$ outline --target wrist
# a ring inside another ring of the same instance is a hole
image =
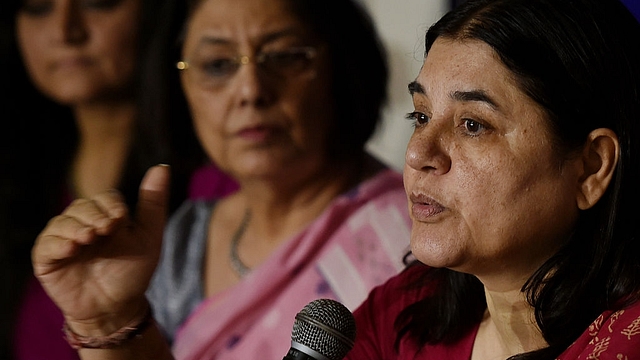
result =
[[[125,322],[112,319],[108,320],[93,321],[90,325],[82,322],[73,322],[65,321],[62,329],[66,340],[75,349],[87,348],[90,349],[109,349],[119,347],[130,340],[141,335],[154,322],[150,305],[145,299],[144,305],[132,316],[128,316],[128,321]]]

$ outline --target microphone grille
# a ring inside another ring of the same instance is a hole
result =
[[[355,320],[352,313],[342,304],[337,301],[329,299],[317,299],[308,304],[296,315],[292,332],[292,341],[310,348],[316,351],[331,360],[338,360],[343,359],[353,346],[356,335],[356,331]]]

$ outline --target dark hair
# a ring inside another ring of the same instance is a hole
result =
[[[171,165],[172,172],[185,173],[204,164],[208,161],[193,128],[190,111],[182,89],[176,63],[181,57],[180,39],[183,29],[183,23],[187,13],[187,1],[181,0],[166,0],[157,5],[158,19],[162,20],[157,24],[156,31],[142,60],[141,79],[141,87],[145,93],[145,97],[140,97],[142,110],[144,114],[140,122],[147,129],[151,130],[157,139],[156,144],[167,144],[168,147],[155,150],[162,155],[165,162]]]
[[[64,194],[68,193],[68,174],[78,141],[78,134],[74,118],[70,109],[48,98],[38,91],[29,78],[16,43],[16,17],[23,4],[23,0],[5,0],[0,3],[0,65],[4,73],[0,82],[0,95],[3,112],[3,128],[0,132],[0,166],[2,170],[0,180],[0,294],[0,359],[12,359],[12,338],[16,315],[26,283],[32,271],[30,254],[34,241],[49,219],[63,211]],[[143,99],[155,89],[143,88],[142,75],[143,62],[138,61],[133,84],[133,94],[141,105],[134,132],[134,139],[118,188],[124,195],[129,206],[136,204],[140,180],[149,167],[161,162],[178,163],[177,158],[181,156],[163,133],[169,128],[162,123],[167,118],[153,119],[146,108],[154,105]],[[155,34],[155,29],[162,21],[157,10],[163,1],[153,0],[141,0],[142,8],[139,28],[138,59],[143,59]],[[184,161],[181,166],[172,167],[171,210],[187,197],[187,185],[192,163]],[[169,124],[179,134],[182,128],[191,128],[191,123]]]
[[[619,138],[621,152],[612,182],[602,198],[593,208],[580,212],[573,234],[561,250],[541,266],[523,287],[548,347],[540,350],[514,356],[513,359],[553,359],[564,350],[605,310],[623,308],[638,300],[640,288],[640,239],[637,224],[639,218],[635,209],[640,200],[640,162],[638,125],[640,118],[640,24],[618,0],[468,0],[432,26],[426,34],[426,55],[439,37],[457,40],[479,40],[491,46],[504,64],[515,76],[521,89],[545,110],[554,133],[557,152],[566,155],[582,147],[589,133],[596,128],[611,128]],[[481,283],[474,276],[437,268],[431,276],[442,291],[407,308],[398,319],[399,336],[411,336],[421,343],[437,343],[453,341],[460,338],[480,320],[486,305]],[[472,312],[472,316],[463,316],[463,311]]]
[[[369,15],[359,2],[354,0],[290,0],[287,5],[319,39],[327,45],[330,54],[332,73],[332,89],[335,102],[335,121],[327,139],[329,152],[332,161],[359,158],[365,153],[365,144],[372,136],[380,122],[382,109],[386,102],[388,74],[385,50],[379,39],[373,22]],[[175,39],[177,34],[184,34],[181,30],[186,20],[200,4],[202,0],[178,1],[168,5],[164,12],[173,12],[179,20],[171,24],[165,23],[165,34],[175,34],[170,39]],[[167,43],[164,50],[156,53],[156,59],[161,58],[165,59],[163,65],[154,65],[174,68],[175,74],[175,64],[180,58],[180,47],[181,37],[169,43],[173,50],[167,51]],[[179,85],[176,73],[174,82]]]
[[[291,0],[292,10],[328,45],[331,59],[332,73],[332,85],[335,102],[335,121],[328,138],[331,159],[349,158],[356,154],[362,154],[366,143],[374,133],[381,117],[381,110],[386,101],[388,74],[385,51],[379,39],[374,25],[370,17],[357,0]]]

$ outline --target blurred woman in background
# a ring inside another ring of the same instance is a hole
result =
[[[159,20],[157,8],[162,2],[139,0],[109,0],[87,1],[52,0],[46,1],[3,1],[2,30],[7,36],[2,42],[3,90],[3,120],[7,129],[3,133],[2,175],[0,203],[1,304],[2,310],[0,359],[72,359],[78,357],[59,335],[63,317],[32,275],[29,254],[35,238],[51,216],[58,213],[75,198],[90,196],[112,188],[120,189],[129,204],[136,203],[139,182],[148,166],[161,162],[173,164],[172,209],[185,199],[191,172],[203,163],[204,157],[192,132],[188,112],[176,110],[172,114],[157,112],[152,100],[144,98],[154,89],[141,89],[141,79],[148,74],[139,61],[145,56]]]
[[[84,356],[98,356],[105,351],[84,349],[86,336],[119,332],[113,326],[139,320],[148,325],[148,306],[144,295],[159,255],[161,259],[147,293],[159,328],[172,342],[177,359],[279,358],[290,348],[292,320],[305,304],[320,297],[340,300],[353,310],[365,298],[369,290],[400,270],[409,234],[409,222],[401,174],[382,164],[364,149],[376,129],[386,97],[387,72],[385,54],[370,18],[355,0],[201,0],[189,2],[185,17],[181,19],[182,36],[174,56],[155,56],[178,66],[181,83],[193,115],[196,133],[209,158],[239,183],[239,190],[232,195],[215,202],[188,201],[168,220],[161,251],[159,235],[163,229],[162,208],[148,209],[157,202],[145,195],[164,197],[167,168],[153,168],[142,186],[144,210],[129,218],[117,194],[101,194],[89,201],[72,205],[43,232],[33,253],[40,279],[68,316],[67,335]],[[143,336],[115,345],[116,352],[140,344],[144,352],[135,356],[157,358],[164,348],[154,335],[159,331],[154,325],[144,328]],[[90,325],[95,314],[106,327],[98,332]],[[90,232],[75,237],[76,226]],[[96,267],[120,270],[95,273]],[[136,227],[120,227],[135,218]],[[134,324],[126,329],[143,329]]]

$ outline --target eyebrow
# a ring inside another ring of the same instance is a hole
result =
[[[222,44],[227,45],[232,43],[232,41],[228,39],[220,37],[212,36],[207,35],[207,36],[202,37],[198,43],[197,47],[199,47],[206,44],[209,45],[217,45]]]
[[[468,102],[472,101],[485,103],[496,110],[498,107],[497,103],[483,90],[473,90],[469,91],[455,91],[449,96],[455,100],[464,102]]]
[[[481,102],[486,104],[495,109],[498,109],[498,106],[491,96],[488,95],[485,91],[481,90],[472,90],[470,91],[455,91],[450,94],[450,98],[457,101],[466,102]],[[416,81],[412,81],[408,86],[409,93],[412,95],[417,94],[415,93],[425,95],[426,93],[425,88],[420,84]]]
[[[285,28],[285,29],[270,33],[265,34],[264,36],[260,37],[258,42],[263,45],[278,40],[282,38],[299,36],[300,31],[295,27]],[[206,35],[200,39],[198,47],[205,44],[214,45],[229,45],[234,43],[235,41],[228,38],[210,35]]]
[[[423,94],[425,94],[425,90],[423,86],[416,81],[412,81],[412,82],[408,84],[408,89],[410,94],[413,95],[416,93]]]

